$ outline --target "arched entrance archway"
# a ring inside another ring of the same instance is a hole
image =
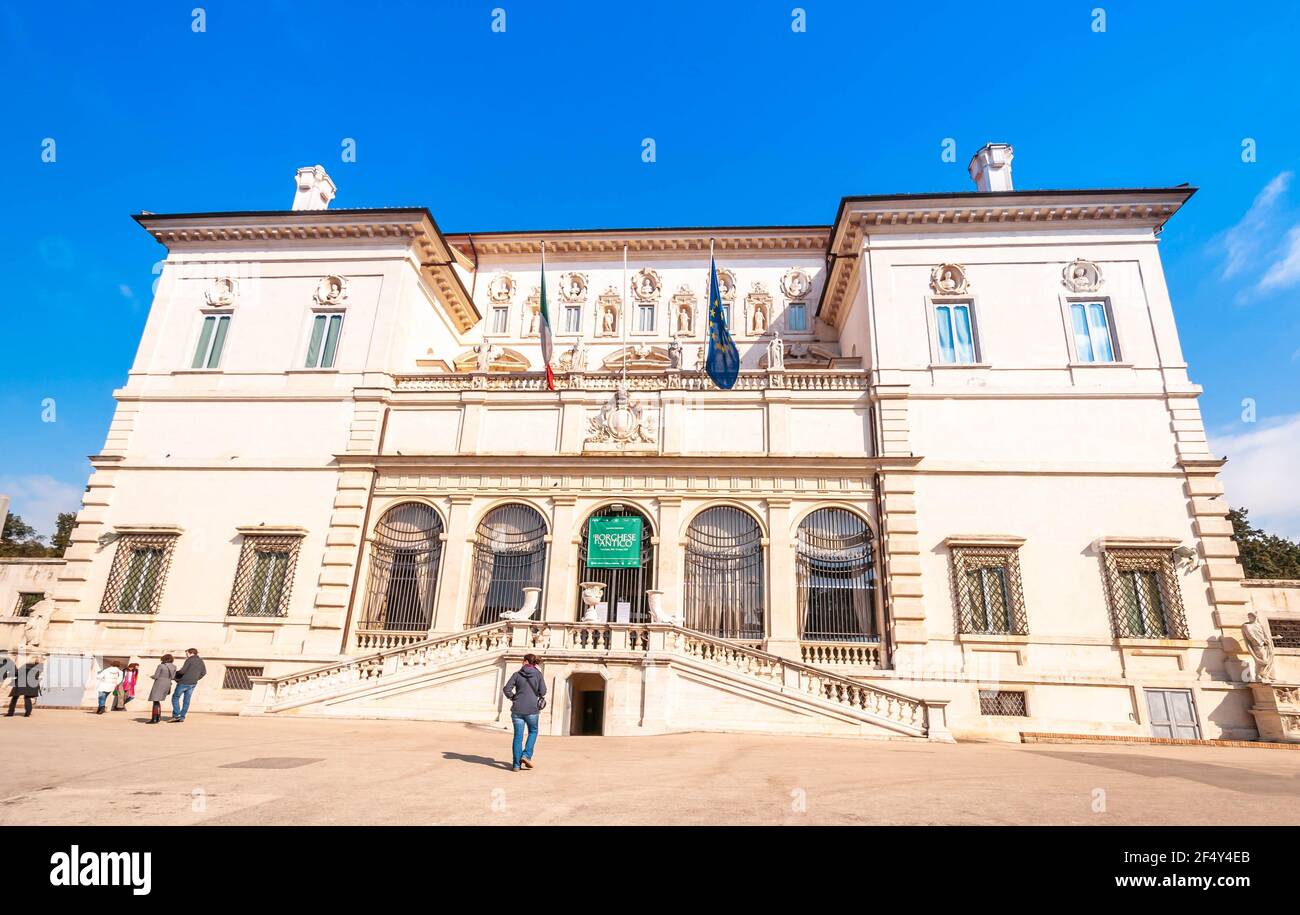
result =
[[[810,640],[846,641],[877,641],[879,637],[876,616],[876,575],[871,529],[861,517],[844,508],[831,507],[814,510],[800,524],[797,537],[797,571],[801,637]]]
[[[608,622],[619,622],[618,606],[621,601],[629,604],[629,623],[644,623],[650,621],[645,590],[654,588],[657,577],[655,557],[656,550],[652,542],[652,530],[648,517],[633,505],[615,504],[596,510],[582,523],[577,574],[577,582],[596,581],[605,582],[604,600],[608,603]],[[590,523],[592,517],[618,517],[639,518],[642,523],[640,566],[627,568],[588,568]],[[576,619],[580,619],[585,610],[580,593],[575,598]]]
[[[765,571],[761,528],[753,515],[732,506],[713,506],[697,514],[687,530],[685,560],[684,603],[685,626],[717,637],[742,640],[762,640],[765,632],[764,595]]]
[[[443,524],[438,512],[424,503],[408,502],[390,508],[378,521],[372,541],[366,607],[361,629],[369,630],[418,632],[430,629],[441,556]]]
[[[531,506],[519,503],[511,503],[491,509],[479,524],[475,537],[472,587],[468,618],[471,627],[499,622],[501,611],[518,610],[523,606],[524,587],[543,587],[545,562],[547,525],[541,514]],[[535,617],[541,617],[540,605]]]

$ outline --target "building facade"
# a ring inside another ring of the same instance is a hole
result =
[[[39,647],[44,652],[147,659],[197,646],[215,673],[196,694],[196,707],[259,714],[316,714],[502,721],[501,683],[525,652],[541,654],[552,691],[548,733],[641,733],[701,729],[882,736],[1016,738],[1022,731],[1256,738],[1242,573],[1179,338],[1158,252],[1158,234],[1194,190],[1013,191],[1009,147],[988,146],[972,162],[972,193],[843,198],[832,225],[444,234],[426,209],[328,209],[334,188],[321,168],[299,170],[294,210],[136,216],[167,252],[154,303],[55,585]],[[708,336],[709,250],[743,368],[734,388],[719,390],[701,369]],[[605,519],[615,519],[633,556],[612,569],[595,560]],[[543,242],[555,390],[542,362],[540,274]]]

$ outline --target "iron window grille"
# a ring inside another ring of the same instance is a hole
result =
[[[245,534],[230,598],[229,615],[245,617],[287,617],[294,573],[302,535],[266,534]]]
[[[142,614],[153,614],[157,613],[169,566],[178,534],[124,534],[118,538],[116,550],[101,604],[101,613]]]
[[[746,640],[764,639],[764,559],[761,528],[751,515],[734,507],[717,506],[704,510],[693,519],[687,531],[685,559],[684,606],[685,626],[720,638]]]
[[[14,611],[14,616],[19,617],[29,617],[31,609],[45,597],[44,592],[20,592],[18,596],[19,599]]]
[[[491,510],[479,524],[475,538],[473,571],[468,619],[471,627],[498,622],[501,611],[522,609],[525,587],[543,588],[546,551],[546,522],[536,510],[524,504],[507,504]]]
[[[1118,638],[1136,638],[1185,640],[1189,637],[1184,609],[1178,584],[1172,550],[1155,548],[1123,548],[1106,550],[1104,558],[1114,634]]]
[[[418,632],[431,629],[443,541],[443,522],[437,512],[428,505],[412,502],[398,505],[388,510],[377,524],[371,547],[367,600],[361,628],[368,630]]]
[[[959,632],[965,634],[989,634],[1028,635],[1028,630],[1017,547],[1009,546],[952,546],[951,550]]]
[[[985,716],[1008,716],[1027,717],[1026,693],[1022,691],[988,690],[979,690],[980,715]]]
[[[1272,641],[1275,648],[1300,648],[1300,620],[1294,619],[1283,619],[1269,618],[1268,627],[1272,637]]]
[[[263,676],[264,667],[244,666],[227,666],[224,671],[222,689],[247,691],[252,689],[251,678]]]
[[[855,513],[841,508],[817,509],[801,522],[797,536],[796,567],[802,638],[811,640],[878,642],[875,608],[876,577],[871,530]]]
[[[589,546],[589,523],[584,523],[581,528],[578,570],[579,581],[600,581],[606,584],[602,599],[609,604],[609,621],[615,621],[619,602],[630,603],[630,623],[649,623],[649,614],[646,591],[655,587],[655,552],[649,519],[633,506],[605,506],[594,513],[591,517],[639,517],[642,521],[641,564],[634,568],[588,568]],[[576,597],[576,619],[580,619],[586,608],[579,593]]]

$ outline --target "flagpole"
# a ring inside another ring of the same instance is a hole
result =
[[[627,347],[627,332],[628,314],[625,306],[630,303],[630,289],[628,281],[628,245],[625,241],[623,252],[623,270],[624,300],[622,320],[622,343],[623,347],[622,382],[626,386],[628,354]]]

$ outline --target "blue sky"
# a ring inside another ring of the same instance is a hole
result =
[[[1228,496],[1283,532],[1300,537],[1300,496],[1287,482],[1300,451],[1300,230],[1300,104],[1297,100],[1299,6],[1289,3],[1032,2],[892,4],[870,2],[588,3],[524,0],[442,3],[183,2],[0,5],[0,146],[4,177],[0,256],[5,296],[0,308],[0,486],[19,512],[48,532],[57,510],[76,510],[89,468],[85,457],[99,451],[142,329],[160,248],[129,219],[130,213],[286,208],[296,166],[321,162],[340,185],[339,206],[428,205],[445,230],[654,225],[829,223],[841,195],[965,190],[969,155],[987,140],[1013,143],[1017,188],[1197,185],[1201,190],[1163,234],[1162,251],[1186,352],[1211,434],[1229,455]],[[944,138],[957,141],[957,163],[941,161]],[[344,138],[356,141],[356,162],[340,161]],[[192,10],[203,4],[206,32],[192,30]],[[645,137],[656,140],[656,162],[641,161]],[[806,13],[806,32],[791,30],[796,4]],[[505,9],[505,32],[491,31],[495,8]],[[41,161],[45,138],[55,140],[56,161]],[[1244,139],[1255,141],[1256,161],[1242,161]],[[1254,422],[1241,421],[1246,398],[1254,400]],[[48,398],[55,402],[55,422],[42,421]],[[1105,31],[1093,30],[1098,6],[1105,10]]]

